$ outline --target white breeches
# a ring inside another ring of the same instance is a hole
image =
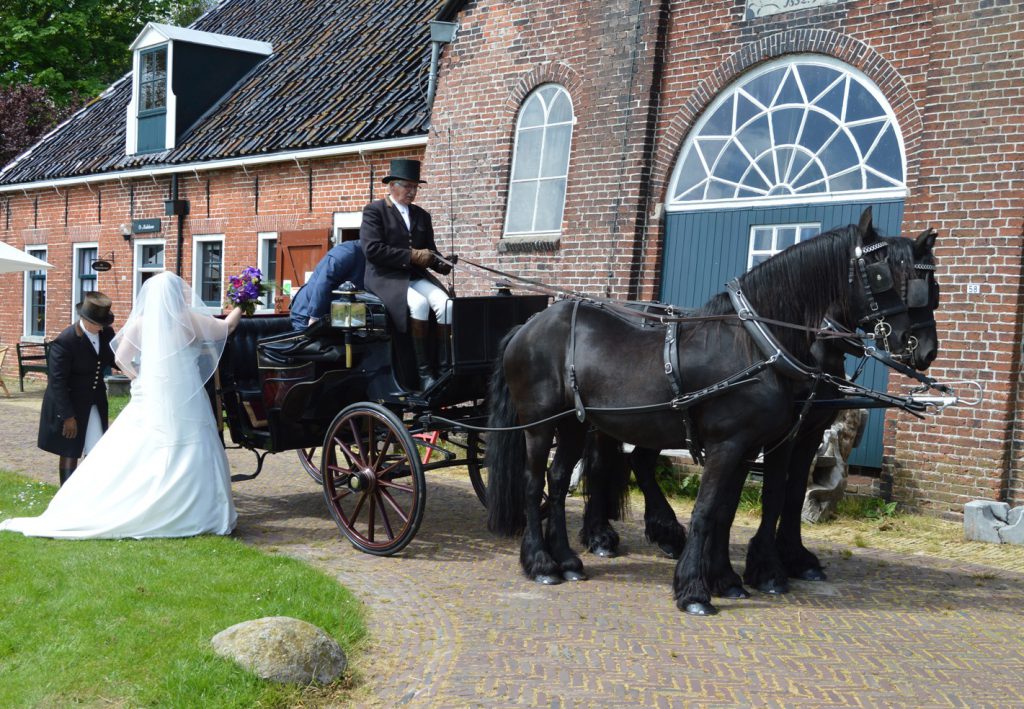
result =
[[[445,325],[451,324],[451,306],[447,294],[440,288],[430,281],[425,279],[416,279],[411,281],[407,293],[407,301],[412,319],[426,321],[429,317],[429,311],[433,310],[438,323]]]

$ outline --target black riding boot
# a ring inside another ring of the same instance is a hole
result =
[[[432,372],[428,344],[429,322],[410,319],[410,330],[416,362],[417,370],[420,381],[421,391],[425,391],[434,385],[435,379]]]
[[[439,377],[451,368],[452,364],[452,359],[451,355],[452,343],[451,339],[452,333],[451,325],[438,324],[437,329],[437,351],[438,373]]]
[[[59,482],[62,487],[77,467],[78,463],[78,458],[72,458],[63,456],[59,456]]]

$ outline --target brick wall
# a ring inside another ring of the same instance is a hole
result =
[[[224,272],[229,275],[257,262],[257,233],[332,227],[334,212],[360,212],[370,198],[370,174],[373,169],[375,199],[384,195],[380,180],[386,173],[390,159],[397,157],[422,157],[418,149],[312,161],[290,162],[222,171],[184,173],[179,176],[179,198],[190,200],[190,215],[185,219],[182,258],[182,275],[191,282],[193,235],[224,234]],[[0,195],[0,238],[14,246],[47,245],[47,261],[53,265],[47,276],[47,338],[54,337],[73,320],[71,296],[73,243],[98,242],[98,255],[113,262],[112,270],[98,274],[97,288],[112,298],[117,328],[129,314],[132,305],[133,245],[121,236],[121,224],[130,225],[132,219],[161,218],[162,230],[157,236],[165,238],[165,269],[175,271],[177,258],[177,218],[164,216],[164,200],[169,198],[171,178],[164,176]],[[0,317],[0,343],[11,344],[22,340],[24,316],[24,274],[0,274],[0,297],[6,305]],[[16,380],[16,359],[13,346],[2,371],[7,381]]]
[[[453,233],[456,250],[487,265],[571,289],[626,297],[631,279],[639,200],[639,177],[644,167],[642,147],[649,136],[645,121],[651,94],[654,42],[662,3],[655,0],[613,0],[606,2],[527,3],[494,1],[471,3],[458,20],[461,26],[456,42],[445,50],[433,115],[434,128],[426,154],[425,177],[429,183],[419,200],[432,211],[442,250],[447,250]],[[558,82],[570,92],[576,119],[561,239],[558,245],[516,244],[522,251],[500,253],[517,112],[525,96],[546,82]],[[490,292],[493,278],[462,271],[458,284],[461,292]]]
[[[943,346],[933,372],[942,379],[980,379],[987,388],[985,402],[976,408],[958,407],[923,423],[900,412],[888,415],[883,484],[902,503],[943,516],[956,516],[969,499],[1007,497],[1018,504],[1022,501],[1021,341],[1022,151],[1022,15],[1019,3],[983,1],[950,4],[921,0],[897,3],[847,2],[746,21],[743,2],[670,1],[544,4],[471,2],[456,42],[445,52],[434,117],[436,131],[426,152],[432,189],[423,195],[443,226],[453,221],[457,250],[492,266],[569,288],[653,298],[658,296],[661,264],[661,209],[672,168],[690,128],[719,92],[758,63],[795,52],[823,53],[859,68],[880,88],[895,111],[906,147],[908,192],[903,232],[914,235],[927,226],[937,227],[943,304],[938,321]],[[561,242],[554,252],[499,254],[516,111],[525,93],[544,81],[557,81],[570,90],[577,116]],[[466,289],[485,290],[488,277],[466,279]],[[979,295],[967,295],[968,282],[982,285]]]

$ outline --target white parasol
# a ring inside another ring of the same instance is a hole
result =
[[[23,271],[28,271],[51,268],[52,265],[28,254],[24,251],[16,248],[0,240],[0,273],[5,273]]]

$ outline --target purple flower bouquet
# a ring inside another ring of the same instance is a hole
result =
[[[254,312],[257,306],[263,303],[258,299],[270,289],[262,283],[262,273],[258,268],[248,267],[238,275],[230,277],[227,292],[227,305],[240,307],[244,315],[251,316]]]

